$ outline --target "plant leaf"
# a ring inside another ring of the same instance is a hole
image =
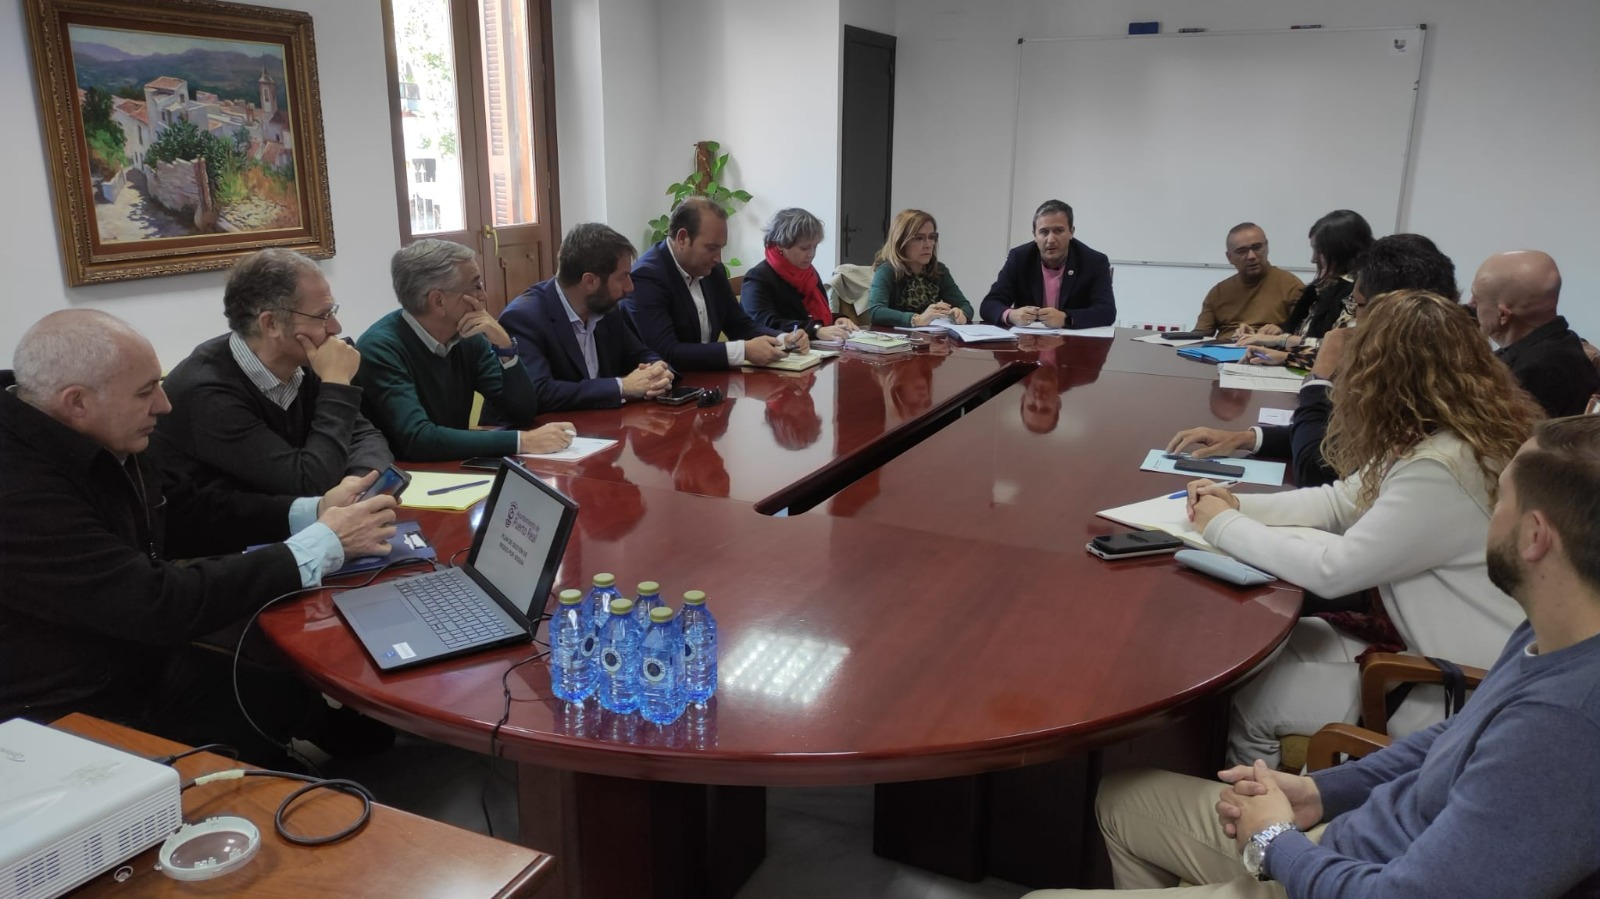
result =
[[[705,144],[708,152],[713,155],[718,153],[720,149],[720,143],[715,141],[706,141]]]
[[[741,202],[747,202],[752,199],[752,195],[747,191],[740,189],[732,192],[731,197]]]
[[[703,188],[703,192],[709,195],[714,195],[722,188],[716,180],[710,180]]]
[[[720,175],[729,159],[729,154],[721,154],[715,161],[712,167],[713,172]]]
[[[669,186],[666,191],[667,194],[673,194],[681,192],[685,186],[680,182],[676,182]]]
[[[737,267],[743,265],[742,261],[739,258],[735,257],[729,259],[724,267]]]

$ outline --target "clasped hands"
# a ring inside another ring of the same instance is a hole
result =
[[[1312,778],[1277,771],[1258,758],[1252,766],[1237,766],[1219,772],[1218,777],[1225,785],[1214,808],[1222,828],[1241,850],[1253,835],[1276,823],[1290,820],[1303,832],[1322,822],[1323,810],[1319,789]]]
[[[674,380],[674,372],[661,359],[650,363],[640,363],[633,372],[621,379],[621,390],[623,398],[632,400],[649,399],[662,395],[671,388]]]
[[[920,313],[913,313],[911,321],[913,327],[923,327],[940,318],[947,318],[953,323],[958,325],[967,323],[965,313],[958,307],[943,301],[939,301],[930,305]]]
[[[1049,307],[1025,306],[1011,309],[1008,321],[1014,326],[1023,326],[1037,322],[1041,323],[1050,328],[1057,329],[1066,327],[1067,321],[1067,315],[1065,311]]]

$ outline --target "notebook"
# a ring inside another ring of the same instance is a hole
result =
[[[552,586],[577,515],[577,504],[518,465],[501,465],[467,559],[462,566],[376,584],[336,595],[333,603],[381,671],[393,671],[486,648],[528,641]]]
[[[1176,352],[1178,356],[1192,360],[1213,363],[1234,363],[1239,362],[1244,358],[1247,348],[1236,346],[1187,346],[1178,348]]]
[[[761,364],[746,362],[747,366],[758,368],[765,368],[783,371],[801,371],[819,365],[826,359],[838,355],[838,351],[812,349],[805,353],[789,353],[770,363]]]
[[[1161,530],[1183,540],[1192,546],[1206,550],[1215,549],[1189,521],[1187,513],[1187,498],[1163,496],[1152,499],[1098,512],[1098,516],[1131,527],[1148,530]]]
[[[888,354],[912,352],[912,342],[900,336],[879,332],[858,331],[850,335],[845,344],[847,348],[879,354]]]

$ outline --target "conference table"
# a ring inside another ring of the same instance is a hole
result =
[[[575,463],[523,462],[581,507],[555,588],[586,587],[595,572],[613,572],[625,594],[640,580],[657,580],[671,605],[688,589],[704,590],[720,624],[720,687],[712,702],[667,727],[553,699],[543,662],[509,668],[537,649],[526,644],[380,675],[332,608],[332,589],[263,614],[263,630],[321,690],[377,719],[445,743],[490,752],[517,762],[521,842],[556,855],[558,889],[566,896],[731,896],[763,857],[765,786],[878,784],[878,851],[896,857],[943,856],[953,826],[970,859],[951,873],[1027,877],[994,865],[996,835],[1017,830],[1006,801],[1068,777],[1079,840],[1105,752],[1200,715],[1200,733],[1215,736],[1218,703],[1283,641],[1297,616],[1302,592],[1285,584],[1237,589],[1182,569],[1169,555],[1108,563],[1083,551],[1092,535],[1122,530],[1095,511],[1180,490],[1183,478],[1138,470],[1145,453],[1185,426],[1247,427],[1261,408],[1293,406],[1291,395],[1219,389],[1215,370],[1119,331],[1114,338],[1024,336],[1016,344],[961,346],[936,336],[908,356],[878,357],[850,352],[799,374],[761,370],[683,374],[680,384],[721,388],[726,398],[715,407],[642,405],[548,416],[573,421],[581,435],[616,439],[618,445]],[[473,514],[402,511],[418,519],[444,558],[470,544]],[[1217,742],[1202,739],[1202,771]]]

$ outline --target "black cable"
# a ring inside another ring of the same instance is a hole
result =
[[[330,844],[347,838],[362,830],[370,820],[374,797],[370,791],[359,783],[346,779],[325,779],[292,772],[263,769],[233,769],[198,777],[183,784],[183,791],[200,784],[246,777],[272,777],[300,781],[305,785],[290,792],[280,803],[274,814],[274,829],[284,841],[304,846],[317,846]],[[362,811],[353,823],[333,834],[318,836],[304,836],[289,830],[285,819],[291,805],[300,798],[319,789],[329,789],[357,797],[362,801]]]
[[[216,743],[211,743],[195,747],[176,754],[151,758],[150,760],[159,764],[170,766],[174,764],[179,760],[204,752],[212,752],[226,756],[236,761],[239,757],[239,750],[231,745]]]
[[[501,680],[503,701],[502,714],[491,730],[489,745],[488,770],[480,791],[480,805],[486,824],[489,836],[494,837],[494,827],[488,804],[488,794],[489,786],[498,776],[495,767],[498,756],[498,734],[509,719],[513,699],[509,682],[510,674],[521,666],[544,658],[549,654],[548,650],[541,650],[509,665],[502,674]],[[530,638],[537,630],[538,624],[548,617],[542,615],[530,622]]]
[[[320,771],[312,761],[293,748],[292,742],[279,740],[266,733],[250,715],[245,706],[239,684],[239,664],[245,640],[262,613],[283,600],[329,588],[319,585],[294,590],[278,595],[260,606],[250,617],[241,631],[233,656],[231,673],[233,689],[237,707],[247,723],[259,736],[313,773],[320,776]],[[425,563],[437,568],[436,564],[427,559],[409,558],[387,563],[371,572],[365,580],[348,589],[354,589],[370,585],[382,574],[392,569],[414,564]]]

